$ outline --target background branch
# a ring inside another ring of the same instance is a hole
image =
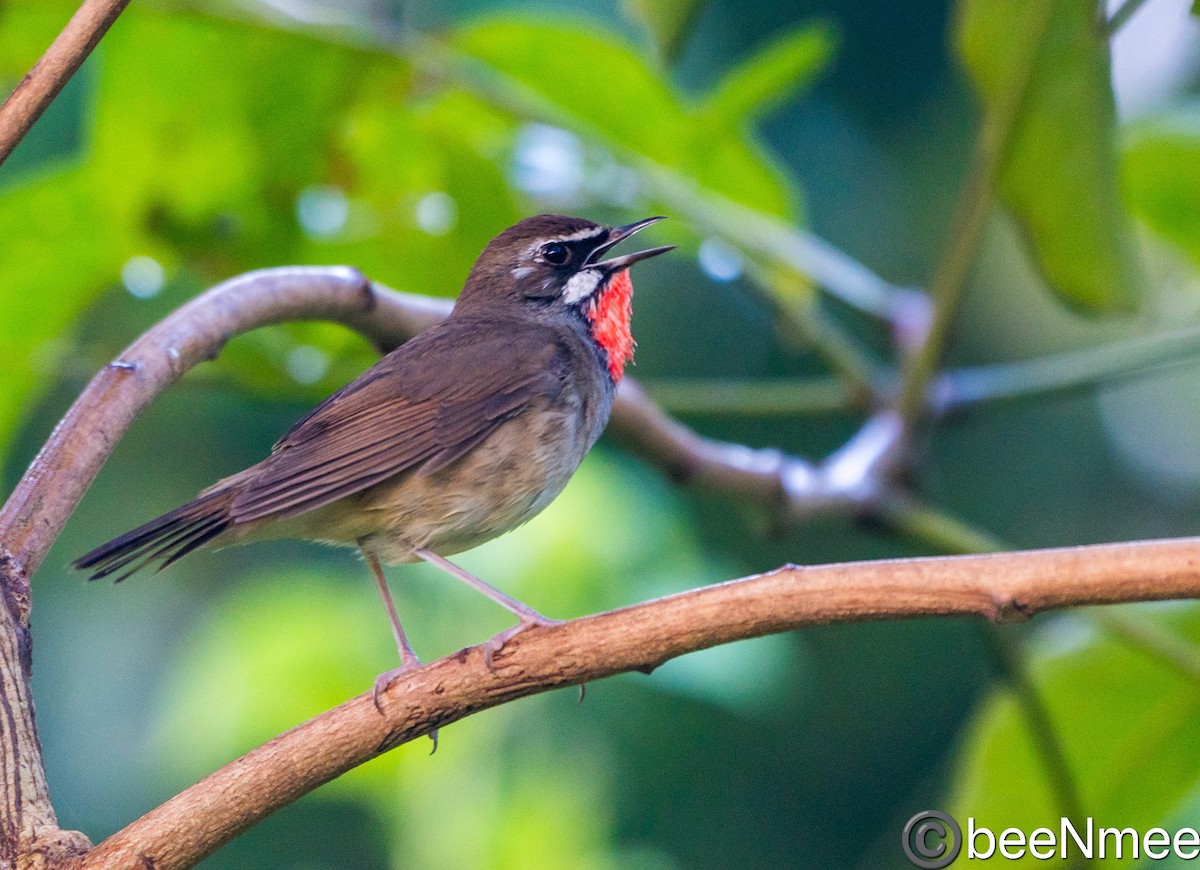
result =
[[[930,282],[929,292],[934,310],[926,337],[908,362],[896,406],[901,417],[911,426],[926,411],[928,386],[937,372],[990,213],[1009,144],[1019,120],[1053,4],[1043,3],[1036,7],[1022,57],[1014,65],[999,102],[978,133],[971,164],[961,190],[950,237],[943,250]]]
[[[54,98],[58,94],[127,5],[130,0],[85,0],[53,43],[0,107],[0,165],[5,161]]]
[[[384,716],[375,711],[369,692],[356,697],[235,760],[102,842],[77,865],[83,869],[150,865],[159,870],[188,867],[270,813],[372,757],[478,711],[522,697],[623,672],[650,671],[673,657],[724,643],[821,624],[935,616],[979,616],[995,622],[1022,621],[1042,611],[1078,605],[1200,596],[1200,539],[1185,539],[984,555],[788,567],[525,633],[498,654],[494,673],[483,664],[482,646],[472,647],[418,669],[392,685],[383,700]]]

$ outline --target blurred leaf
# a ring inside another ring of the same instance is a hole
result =
[[[654,41],[662,57],[671,59],[677,56],[707,0],[622,0],[622,9],[627,16],[641,23]]]
[[[295,216],[297,194],[307,185],[328,180],[332,131],[364,76],[379,61],[370,55],[295,35],[226,22],[151,13],[125,16],[105,41],[106,56],[95,130],[95,166],[116,220],[142,227],[157,241],[206,259],[214,277],[222,278],[242,269],[291,262],[303,237]],[[221,75],[198,79],[196,69],[221,69]],[[170,44],[170,52],[151,49]]]
[[[1097,6],[1093,0],[962,0],[959,9],[959,44],[962,60],[980,92],[992,138],[1006,135],[995,123],[1016,107],[1015,124],[1002,153],[1001,194],[1026,233],[1035,258],[1047,281],[1067,304],[1101,314],[1134,308],[1137,302],[1141,278],[1118,189],[1114,136],[1115,114],[1110,77],[1108,45],[1096,24]]]
[[[41,3],[5,3],[0,6],[0,77],[19,78],[29,71],[66,24],[78,5],[53,2]]]
[[[626,154],[637,155],[688,177],[697,184],[730,199],[779,216],[796,217],[796,196],[783,174],[747,136],[731,132],[715,137],[705,115],[693,109],[634,49],[613,34],[599,30],[506,19],[485,20],[458,31],[451,40],[455,47],[520,85],[562,117],[562,125]]]
[[[833,32],[827,26],[806,26],[787,32],[771,41],[725,75],[706,102],[706,111],[716,118],[731,124],[748,122],[768,110],[796,91],[808,85],[830,60],[835,44]]]
[[[67,346],[58,340],[93,295],[117,275],[126,239],[121,227],[109,225],[102,200],[96,196],[92,178],[75,169],[43,175],[32,183],[0,191],[0,259],[5,265],[4,285],[0,292],[5,315],[0,320],[0,343],[6,364],[0,395],[0,457],[4,451],[32,396],[51,383]]]
[[[1085,811],[1100,826],[1128,826],[1143,830],[1167,821],[1200,780],[1200,685],[1162,660],[1099,632],[1082,618],[1060,619],[1050,625],[1030,657],[1031,670],[1069,763]],[[1024,718],[1010,693],[1001,687],[980,706],[959,753],[950,806],[951,815],[999,831],[1008,827],[1057,829],[1062,810],[1050,790],[1044,768],[1032,744]],[[1191,605],[1166,611],[1141,608],[1131,611],[1136,617],[1156,621],[1194,643],[1200,640],[1200,608]],[[1047,864],[1030,858],[1029,867]]]
[[[1194,111],[1136,125],[1126,139],[1123,157],[1123,183],[1126,199],[1132,211],[1154,231],[1181,248],[1195,263],[1200,264],[1200,113]]]

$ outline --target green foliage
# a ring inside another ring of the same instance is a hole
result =
[[[622,0],[621,5],[625,14],[641,23],[654,43],[661,56],[667,59],[675,57],[680,51],[695,20],[706,5],[707,0]]]
[[[1097,6],[1092,0],[1014,0],[1000,4],[986,0],[965,0],[960,4],[958,38],[963,61],[978,88],[985,108],[984,124],[992,127],[992,146],[1002,150],[1001,193],[1026,235],[1037,264],[1052,288],[1068,303],[1096,314],[1132,309],[1139,298],[1141,275],[1119,196],[1114,128],[1115,119],[1106,40],[1096,24]],[[1003,133],[995,125],[1015,110],[1014,134],[1005,142],[994,141]]]
[[[509,18],[481,22],[453,34],[452,46],[523,86],[567,126],[619,151],[619,156],[632,155],[674,170],[709,191],[775,215],[795,216],[796,206],[790,185],[754,144],[741,136],[714,137],[704,113],[689,105],[632,47],[594,27],[560,26]]]
[[[5,389],[0,390],[0,452],[24,417],[31,396],[48,382],[47,374],[55,370],[66,347],[60,340],[87,302],[117,270],[120,260],[118,227],[102,235],[97,229],[107,226],[107,215],[100,199],[92,195],[93,179],[68,170],[49,173],[19,188],[0,191],[0,256],[7,265],[5,281],[13,290],[5,294],[4,316],[0,321],[0,344],[6,356]]]
[[[834,50],[834,39],[830,29],[822,26],[801,27],[779,36],[727,73],[707,99],[705,109],[719,122],[729,124],[752,121],[790,95],[807,86],[827,64]]]
[[[1200,264],[1200,126],[1196,113],[1186,113],[1139,123],[1127,134],[1123,156],[1123,179],[1126,198],[1133,212],[1153,230],[1185,252],[1194,263]]]
[[[1085,618],[1068,617],[1048,626],[1028,663],[1079,792],[1083,812],[1095,818],[1097,826],[1132,827],[1143,831],[1180,816],[1200,780],[1200,759],[1195,750],[1200,741],[1200,682],[1165,660],[1104,633]],[[1058,819],[1067,812],[1051,788],[1045,765],[1034,745],[1026,718],[1010,693],[1000,687],[981,704],[960,750],[949,812],[961,821],[972,815],[978,824],[999,831],[1007,827],[1059,829]],[[1200,641],[1200,609],[1190,605],[1163,609],[1129,609],[1130,618],[1143,619],[1194,644]],[[1027,866],[1044,866],[1047,862],[1027,857]]]

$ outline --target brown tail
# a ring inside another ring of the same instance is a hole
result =
[[[92,569],[91,581],[120,572],[113,582],[118,582],[151,563],[160,561],[157,570],[164,568],[220,535],[230,525],[229,510],[235,493],[229,489],[205,492],[192,501],[136,528],[83,555],[72,564],[76,569]]]

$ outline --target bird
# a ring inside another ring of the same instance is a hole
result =
[[[395,349],[307,413],[276,442],[267,458],[206,488],[192,500],[82,555],[72,566],[91,572],[89,579],[122,579],[151,564],[162,570],[196,549],[269,539],[296,538],[358,548],[381,593],[401,663],[377,676],[372,693],[377,709],[389,684],[421,663],[404,631],[382,566],[427,561],[481,592],[517,616],[517,624],[491,638],[484,647],[486,665],[493,668],[493,655],[523,631],[557,623],[464,570],[446,558],[517,528],[543,510],[563,489],[607,424],[616,389],[633,354],[630,266],[673,249],[664,245],[605,259],[612,247],[664,218],[659,216],[613,227],[577,217],[545,213],[524,219],[493,237],[476,260],[449,316]]]

